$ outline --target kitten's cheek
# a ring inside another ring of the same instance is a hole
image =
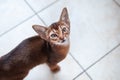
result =
[[[67,38],[70,36],[68,35],[64,36]]]

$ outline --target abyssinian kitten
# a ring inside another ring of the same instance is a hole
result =
[[[46,27],[38,25],[34,25],[32,26],[33,28],[38,34],[37,36],[31,37],[27,39],[26,39],[20,43],[17,47],[12,50],[12,51],[5,55],[0,58],[0,80],[23,80],[27,75],[32,68],[38,65],[43,63],[47,63],[47,64],[50,68],[52,72],[56,72],[60,70],[60,67],[56,64],[65,58],[69,50],[70,42],[69,44],[70,27],[70,23],[67,10],[68,9],[64,8],[61,14],[59,21],[52,24],[48,27]]]

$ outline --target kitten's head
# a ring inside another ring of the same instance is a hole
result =
[[[61,14],[60,19],[58,22],[52,24],[48,27],[46,27],[38,25],[34,25],[32,26],[35,31],[39,34],[41,38],[51,43],[56,44],[67,43],[69,38],[70,30],[70,23],[67,10],[68,9],[64,8]]]

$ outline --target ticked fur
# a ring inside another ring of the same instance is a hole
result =
[[[38,25],[34,25],[32,26],[33,28],[38,34],[39,35],[31,37],[27,39],[26,39],[20,43],[17,47],[12,50],[12,51],[5,55],[0,58],[0,80],[22,80],[26,77],[29,72],[29,70],[38,65],[43,63],[47,63],[50,68],[52,72],[56,72],[60,70],[60,67],[56,64],[65,58],[69,50],[70,42],[69,44],[70,27],[70,23],[67,10],[68,9],[64,8],[61,14],[60,19],[58,22],[52,24],[48,27],[46,27]]]

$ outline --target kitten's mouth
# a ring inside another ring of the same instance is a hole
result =
[[[61,43],[64,43],[65,41],[66,40],[61,40]]]
[[[59,43],[65,43],[66,40],[64,39],[62,40],[60,40]]]
[[[67,42],[67,40],[65,39],[61,40],[55,42],[51,42],[54,44],[61,45],[62,44],[66,44]]]
[[[62,44],[66,42],[65,38],[64,40],[60,40],[56,42],[51,42],[54,44]]]

